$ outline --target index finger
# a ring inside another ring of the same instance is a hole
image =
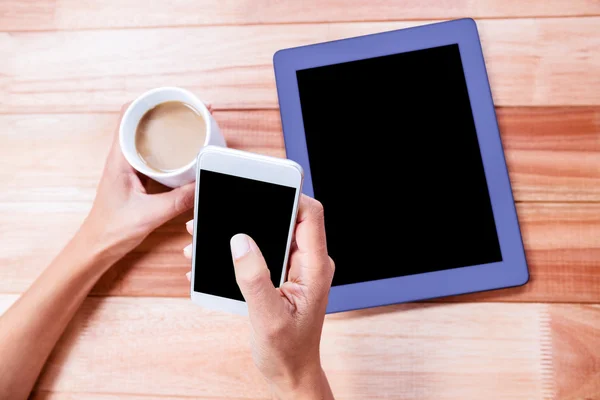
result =
[[[325,232],[324,211],[322,204],[316,200],[303,194],[300,199],[295,238],[297,249],[304,253],[322,253],[327,254],[326,236]]]

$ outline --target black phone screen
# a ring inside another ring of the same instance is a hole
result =
[[[261,251],[271,272],[271,279],[277,288],[280,282],[296,193],[296,188],[205,170],[201,170],[198,198],[197,225],[195,252],[194,291],[231,299],[243,301],[243,297],[236,283],[230,245],[231,237],[239,233],[247,234],[254,239]]]
[[[328,250],[337,267],[333,281],[334,286],[502,261],[493,213],[458,44],[444,46],[296,71],[314,194],[324,205]]]

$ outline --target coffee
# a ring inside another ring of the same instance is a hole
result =
[[[188,164],[194,159],[205,142],[206,136],[206,123],[200,113],[187,104],[176,101],[169,101],[158,105],[146,112],[137,126],[135,138],[135,144],[138,155],[152,169],[162,172],[167,172],[178,169]]]

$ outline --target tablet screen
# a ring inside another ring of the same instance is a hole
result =
[[[328,250],[337,265],[333,285],[341,285],[502,261],[500,248],[458,46],[451,45],[296,71],[315,199],[324,203]]]

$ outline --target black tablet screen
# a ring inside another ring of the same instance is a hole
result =
[[[315,197],[324,204],[329,254],[337,264],[333,285],[340,285],[502,261],[501,253],[458,46],[450,45],[434,48],[296,71],[311,172]]]

